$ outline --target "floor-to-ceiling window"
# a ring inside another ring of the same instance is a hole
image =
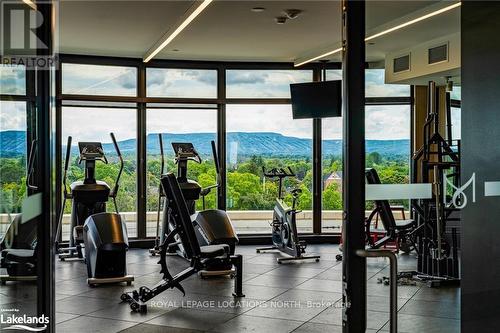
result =
[[[26,195],[26,178],[27,150],[27,102],[22,100],[26,97],[26,72],[24,68],[20,66],[9,67],[7,66],[0,66],[0,95],[4,95],[0,101],[0,238],[1,240],[10,223],[17,214],[21,212],[22,202]]]
[[[158,134],[162,134],[165,156],[165,171],[176,172],[171,142],[192,142],[202,157],[203,163],[189,163],[189,177],[206,187],[216,182],[215,166],[211,153],[210,142],[225,134],[226,170],[226,207],[239,233],[267,233],[277,191],[276,182],[263,177],[262,166],[267,169],[291,166],[297,176],[285,182],[285,192],[297,187],[303,190],[296,206],[302,211],[298,216],[300,232],[312,232],[313,170],[313,120],[293,120],[290,102],[290,83],[311,82],[313,77],[313,70],[275,69],[259,69],[253,66],[238,69],[222,64],[197,64],[192,69],[188,63],[181,68],[170,68],[168,62],[144,68],[139,63],[130,65],[113,65],[113,61],[107,60],[107,65],[64,63],[62,73],[61,142],[64,147],[68,135],[73,135],[75,144],[80,140],[102,141],[109,149],[109,131],[114,131],[124,154],[126,166],[118,201],[118,208],[125,218],[132,238],[145,229],[147,238],[155,235],[160,171],[160,155]],[[384,84],[384,69],[367,69],[366,74],[366,97],[367,167],[377,167],[384,183],[399,183],[408,181],[410,113],[410,89],[408,85]],[[322,167],[321,180],[323,188],[322,199],[322,232],[340,232],[342,204],[342,118],[324,118],[322,122]],[[113,151],[110,147],[111,164],[101,167],[104,179],[113,184]],[[76,165],[74,153],[68,183],[81,177],[81,166]],[[145,182],[140,191],[137,187],[143,174],[136,173],[143,154],[146,158],[144,166]],[[205,208],[216,208],[216,190],[206,197]],[[327,70],[327,80],[341,79],[341,70]],[[139,148],[141,135],[145,136],[144,148]],[[144,80],[141,84],[140,70],[144,70]],[[221,126],[225,126],[225,133],[217,133]],[[141,190],[145,195],[143,200],[137,195]],[[219,77],[225,77],[227,82],[218,82]],[[288,194],[284,199],[290,203],[292,198]],[[139,203],[143,204],[144,210],[137,209]],[[200,200],[197,209],[204,208]]]
[[[387,184],[409,183],[410,140],[411,122],[410,85],[386,84],[384,76],[385,69],[367,69],[365,73],[365,90],[367,101],[365,112],[366,144],[366,166],[377,170],[382,183]],[[401,205],[408,209],[408,200],[390,201],[394,205]],[[390,98],[406,97],[406,100],[391,103]],[[372,207],[372,203],[367,202],[367,207]],[[377,100],[385,100],[385,105]]]
[[[343,132],[342,127],[342,117],[336,118],[326,118],[322,119],[322,184],[323,188],[322,197],[322,231],[330,233],[340,232],[340,228],[342,219],[342,212],[343,208],[342,199],[342,139]],[[326,70],[326,80],[342,80],[342,69]]]
[[[114,97],[135,97],[137,93],[137,68],[133,67],[89,65],[83,64],[63,63],[62,68],[62,92],[67,98],[62,102],[61,115],[61,133],[63,149],[60,150],[64,155],[68,136],[72,136],[71,157],[67,181],[68,187],[73,181],[84,180],[84,163],[78,163],[79,154],[77,142],[96,141],[101,142],[108,160],[108,164],[98,162],[96,166],[96,179],[104,181],[112,188],[115,184],[120,166],[119,160],[111,140],[110,133],[114,133],[124,160],[124,170],[121,176],[119,190],[116,201],[117,208],[110,199],[107,206],[107,211],[119,211],[127,226],[128,236],[137,237],[137,146],[136,142],[137,134],[137,103],[113,101]],[[70,221],[71,203],[65,206],[62,231],[62,240],[68,239],[70,231]],[[96,100],[94,96],[107,96],[101,100]],[[70,96],[78,96],[77,100],[72,100]],[[84,100],[86,95],[89,100]]]
[[[366,166],[376,168],[383,183],[407,183],[409,179],[410,139],[410,120],[411,112],[410,85],[385,84],[384,69],[366,69],[365,74],[365,94],[367,99],[365,111],[366,149]],[[341,212],[342,208],[342,118],[324,118],[322,122],[322,137],[323,141],[322,154],[323,197],[322,228],[323,232],[339,232],[342,218]],[[327,70],[326,75],[327,80],[340,80],[342,76],[342,70]],[[393,203],[407,206],[407,201],[399,201]],[[372,207],[371,203],[367,203],[367,207]]]
[[[275,103],[273,99],[285,100],[290,98],[289,84],[312,81],[312,71],[272,70],[228,70],[226,74],[227,96],[228,100],[235,98],[239,99],[238,103],[228,103],[226,110],[226,122],[227,206],[238,232],[244,233],[269,232],[269,222],[272,217],[272,211],[278,191],[276,181],[263,176],[263,169],[291,167],[296,176],[287,180],[284,184],[284,192],[296,188],[303,189],[296,206],[303,211],[298,217],[298,227],[301,232],[312,232],[312,120],[293,120],[291,104]],[[291,206],[291,197],[288,193],[284,198]]]
[[[177,166],[174,160],[174,152],[172,148],[172,142],[191,142],[203,160],[199,164],[193,161],[188,162],[188,178],[198,182],[203,188],[217,183],[215,163],[212,156],[211,141],[217,142],[217,104],[198,104],[196,99],[212,99],[217,97],[217,71],[210,69],[180,69],[148,68],[146,74],[146,87],[147,97],[166,98],[187,98],[192,99],[194,103],[147,103],[146,122],[146,142],[147,164],[146,193],[147,197],[146,210],[146,236],[156,236],[156,223],[159,200],[158,194],[161,165],[161,158],[159,140],[159,135],[162,135],[164,154],[164,172],[172,172],[177,173]],[[205,209],[212,209],[217,207],[216,194],[218,189],[213,189],[205,198]],[[203,210],[203,200],[198,200],[196,209]]]

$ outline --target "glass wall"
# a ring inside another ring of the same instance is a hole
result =
[[[366,144],[366,166],[377,170],[382,183],[387,184],[394,184],[409,183],[410,140],[411,130],[411,106],[409,102],[404,105],[367,105],[365,109]],[[384,73],[384,69],[368,69],[366,72],[366,97],[410,97],[410,85],[405,85],[385,84]],[[394,205],[401,205],[408,209],[409,204],[408,200],[398,200],[390,203]],[[367,202],[367,208],[372,208],[373,202]],[[400,216],[396,214],[396,219]]]
[[[147,114],[147,196],[146,229],[148,237],[156,235],[156,223],[158,204],[158,195],[161,164],[161,159],[159,141],[159,134],[162,135],[165,158],[165,166],[164,171],[177,173],[177,166],[174,162],[174,153],[172,149],[172,142],[191,142],[202,158],[202,163],[198,164],[193,161],[188,162],[188,178],[196,181],[203,187],[216,184],[216,171],[211,148],[211,140],[216,141],[217,125],[217,107],[213,105],[200,106],[190,105],[179,106],[159,105],[148,105]],[[205,209],[213,209],[217,207],[216,192],[215,188],[205,199]],[[201,199],[197,203],[197,209],[203,209],[203,203]]]
[[[26,183],[27,135],[26,102],[16,101],[0,101],[0,239],[2,238],[10,223],[21,210],[22,206],[22,202],[26,195]]]
[[[367,104],[365,109],[366,143],[366,166],[376,168],[383,183],[407,183],[409,179],[411,105],[409,101],[404,105],[373,105]],[[339,232],[342,219],[341,210],[343,209],[342,200],[342,118],[327,118],[322,120],[323,184],[323,192],[322,231],[327,232]],[[365,74],[365,93],[367,98],[410,97],[410,85],[401,85],[385,84],[384,69],[366,69]],[[327,80],[339,80],[342,76],[342,70],[327,70]],[[408,202],[400,201],[393,204],[403,205],[407,208]],[[372,204],[367,201],[367,207],[371,208]]]
[[[269,222],[272,216],[272,211],[278,190],[277,184],[263,176],[262,168],[270,169],[290,166],[296,175],[295,179],[288,179],[285,183],[286,190],[299,187],[303,191],[298,200],[298,208],[304,211],[299,217],[299,231],[312,231],[311,213],[312,205],[312,120],[292,120],[291,105],[227,105],[227,156],[227,209],[232,211],[233,221],[238,232],[246,233],[251,232],[269,232]],[[285,200],[291,205],[291,195],[286,195]]]
[[[337,118],[326,118],[322,119],[322,183],[323,187],[322,200],[322,230],[325,232],[340,232],[343,206],[342,201],[342,149],[343,121],[341,116]],[[326,70],[326,80],[342,80],[342,70],[338,70]]]
[[[66,150],[67,137],[72,135],[71,159],[67,179],[68,186],[75,181],[84,180],[84,165],[78,163],[79,152],[78,147],[78,142],[87,142],[97,141],[102,143],[105,154],[108,160],[108,164],[96,163],[96,179],[106,182],[112,188],[115,182],[120,166],[119,161],[110,137],[110,132],[114,133],[124,160],[124,169],[120,181],[120,186],[116,201],[118,210],[126,223],[129,237],[137,237],[137,181],[136,172],[137,166],[136,135],[137,131],[136,116],[136,108],[108,108],[104,106],[98,107],[94,105],[90,107],[74,107],[66,106],[62,108],[62,153],[65,154]],[[68,239],[71,208],[71,203],[66,203],[62,232],[63,240]],[[107,206],[107,210],[111,212],[116,211],[111,199]]]
[[[63,144],[69,134],[73,135],[75,144],[79,140],[100,140],[109,144],[108,132],[113,129],[125,152],[128,166],[121,189],[124,195],[118,205],[130,225],[130,236],[137,235],[137,221],[145,219],[146,236],[154,236],[158,203],[158,191],[160,172],[159,132],[163,134],[166,163],[165,171],[176,172],[171,145],[173,141],[192,142],[205,160],[201,164],[189,163],[189,176],[204,186],[216,183],[215,170],[210,147],[210,140],[216,140],[219,105],[215,104],[218,96],[217,70],[212,68],[197,69],[146,67],[145,96],[138,96],[138,67],[84,65],[63,63],[62,91],[69,101],[72,94],[90,96],[89,101],[80,106],[69,103],[62,109],[63,125]],[[313,137],[312,120],[292,120],[291,106],[287,104],[290,97],[290,83],[312,82],[313,70],[273,69],[226,69],[226,98],[225,103],[227,180],[226,184],[226,204],[239,233],[268,232],[277,190],[275,182],[263,178],[262,168],[291,166],[297,174],[296,179],[285,182],[286,191],[299,186],[303,191],[298,204],[302,212],[298,217],[300,232],[312,232],[312,143]],[[406,182],[408,178],[410,115],[410,102],[406,105],[366,105],[367,166],[378,168],[383,182],[394,183]],[[327,118],[322,120],[322,174],[323,196],[322,227],[325,232],[340,232],[342,201],[342,118]],[[137,110],[135,102],[132,107],[120,107],[118,97],[146,98],[146,164],[145,205],[145,210],[137,216],[137,145]],[[384,69],[368,69],[366,73],[366,96],[372,99],[410,96],[410,86],[384,84]],[[216,194],[214,190],[206,199],[206,208],[216,208]],[[341,70],[327,70],[327,80],[341,79]],[[75,167],[70,176],[72,181],[76,179],[82,168]],[[105,96],[106,102],[92,102],[92,95]],[[202,201],[197,208],[202,209]]]
[[[78,163],[78,142],[91,141],[101,142],[109,162],[108,164],[98,162],[96,166],[96,179],[104,181],[113,189],[120,166],[119,161],[110,137],[110,132],[114,133],[124,159],[124,168],[120,181],[120,185],[115,207],[112,200],[108,200],[107,209],[110,213],[117,209],[126,223],[129,237],[137,237],[137,141],[137,103],[122,103],[114,99],[118,97],[137,97],[138,89],[138,71],[136,67],[67,63],[63,63],[61,76],[62,93],[66,95],[68,100],[62,101],[61,118],[62,127],[61,132],[62,147],[61,151],[63,164],[68,136],[72,136],[71,163],[67,178],[68,187],[72,182],[84,180],[84,165]],[[69,238],[71,202],[67,202],[64,212],[62,235],[63,241]],[[85,100],[71,100],[72,95],[84,96]],[[100,101],[95,101],[94,96],[100,96]]]

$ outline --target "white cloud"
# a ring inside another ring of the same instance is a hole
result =
[[[227,105],[227,132],[270,132],[279,133],[286,136],[291,136],[303,138],[312,138],[312,120],[296,120],[292,119],[292,111],[290,105]]]
[[[109,141],[109,132],[113,130],[119,140],[136,138],[136,110],[99,109],[91,108],[63,108],[63,136],[71,135],[82,140],[94,140]],[[240,105],[228,104],[227,109],[227,131],[256,132],[273,132],[285,135],[306,138],[312,138],[312,120],[293,120],[290,105]],[[227,72],[228,88],[228,96],[235,96],[285,97],[289,96],[289,83],[311,81],[311,71],[293,71],[279,70],[270,72],[257,70],[249,71],[238,70]],[[147,74],[149,95],[210,97],[216,88],[216,76],[214,71],[149,69]],[[214,132],[216,128],[216,110],[194,110],[150,109],[147,113],[147,133],[167,132],[180,133]],[[366,106],[366,131],[367,139],[396,139],[409,138],[410,128],[410,106]],[[126,86],[127,82],[122,81],[131,74],[118,67],[98,66],[72,67],[66,67],[68,83],[73,80],[74,87],[90,85],[105,81],[94,88],[103,87],[111,89]],[[384,70],[366,70],[367,96],[374,94],[381,96],[399,96],[409,90],[407,86],[387,85],[383,83]],[[328,139],[340,139],[342,135],[342,118],[337,118],[323,119],[323,138]],[[342,71],[328,71],[328,79],[338,79]]]
[[[217,72],[213,70],[169,69],[149,68],[146,75],[147,81],[147,93],[149,97],[185,97],[208,98],[217,98]]]
[[[137,69],[132,67],[104,66],[73,64],[63,64],[62,87],[63,93],[68,94],[103,95],[131,96],[135,96],[137,91]]]
[[[227,78],[227,97],[232,98],[250,98],[254,97],[275,98],[290,98],[290,85],[291,83],[312,82],[312,71],[308,70],[275,70],[271,71],[263,70],[229,70],[226,72]]]
[[[67,136],[72,135],[74,145],[79,141],[92,141],[111,142],[109,133],[113,131],[118,141],[136,138],[136,110],[132,109],[105,109],[91,108],[69,107],[64,107],[62,111],[62,134],[63,142],[66,142]]]
[[[369,139],[385,140],[392,139],[410,139],[410,114],[411,110],[409,105],[404,105],[402,106],[366,106],[365,111],[366,138]]]
[[[147,113],[147,133],[215,133],[217,130],[217,110],[205,109],[200,110],[194,109],[181,109],[177,110],[171,109],[150,109]]]
[[[15,130],[26,130],[26,103],[24,102],[0,101],[0,131]]]

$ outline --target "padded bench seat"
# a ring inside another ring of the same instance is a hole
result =
[[[219,245],[212,245],[202,246],[200,247],[201,253],[202,258],[214,258],[220,256],[226,255],[230,252],[230,248],[229,245],[223,244]]]

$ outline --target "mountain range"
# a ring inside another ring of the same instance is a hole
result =
[[[227,136],[227,152],[230,159],[240,156],[262,155],[267,156],[312,156],[312,139],[292,137],[270,132],[229,132]],[[195,133],[179,134],[163,133],[163,139],[164,147],[166,154],[171,154],[171,142],[192,142],[200,154],[206,156],[211,154],[210,140],[215,140],[215,133]],[[24,131],[1,131],[0,136],[0,157],[15,157],[25,154],[26,138]],[[377,152],[385,156],[400,156],[409,154],[409,140],[366,140],[366,153]],[[323,154],[334,155],[342,155],[342,140],[323,140]],[[148,134],[147,139],[147,154],[159,154],[159,147],[158,134]],[[136,151],[136,139],[129,139],[117,142],[123,154],[129,154]],[[103,143],[104,150],[109,154],[114,154],[114,148],[112,143]],[[72,154],[78,154],[76,141],[72,150]]]

